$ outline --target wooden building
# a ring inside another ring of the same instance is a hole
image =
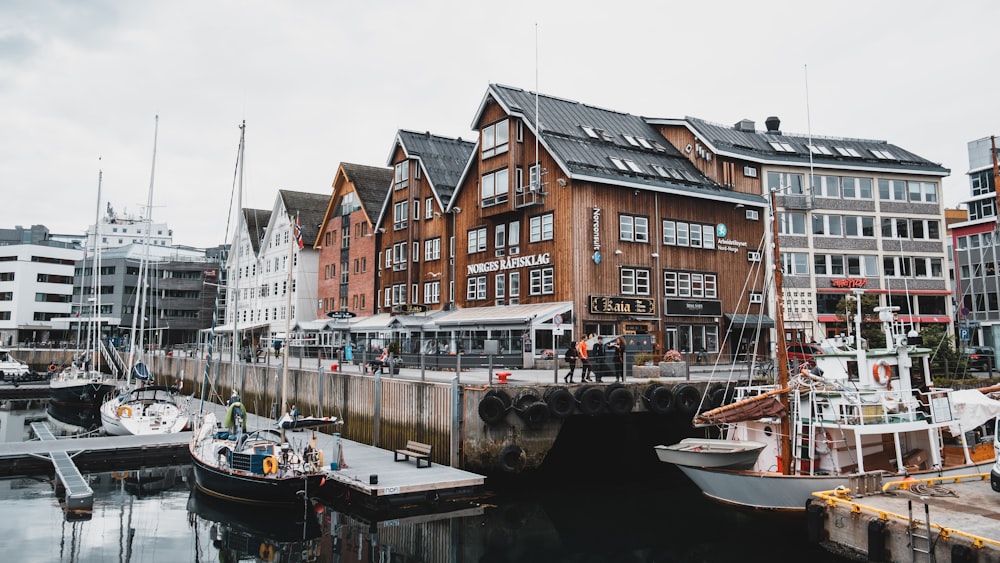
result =
[[[465,312],[463,330],[475,330],[470,344],[498,337],[491,330],[516,328],[524,336],[525,350],[560,350],[582,333],[608,334],[651,333],[659,354],[668,349],[713,354],[735,352],[738,342],[723,350],[726,331],[748,322],[767,329],[774,325],[761,308],[763,279],[747,286],[750,271],[759,265],[767,215],[759,183],[747,182],[727,187],[710,179],[642,117],[499,85],[490,85],[471,124],[479,136],[472,155],[446,208],[455,221],[455,303]],[[437,328],[452,327],[447,314],[434,321]],[[539,305],[554,305],[539,316]]]

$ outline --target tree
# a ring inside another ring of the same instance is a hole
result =
[[[862,316],[861,329],[861,336],[868,344],[868,349],[885,347],[885,337],[877,313],[873,310],[880,305],[878,295],[865,293],[860,295]],[[855,318],[857,314],[857,303],[854,296],[846,296],[837,303],[835,310],[837,317],[846,323],[850,335],[855,329]],[[872,322],[865,322],[871,318]]]

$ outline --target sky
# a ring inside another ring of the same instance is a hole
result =
[[[750,118],[762,130],[767,116],[779,116],[783,132],[886,140],[952,170],[943,181],[945,205],[955,207],[969,197],[967,142],[1000,133],[997,56],[1000,44],[988,22],[1000,22],[1000,2],[982,0],[959,2],[912,0],[816,2],[719,0],[713,2],[508,0],[504,2],[391,0],[353,1],[171,0],[2,0],[0,12],[0,229],[40,224],[57,234],[83,234],[98,216],[98,175],[101,170],[101,212],[110,203],[119,214],[143,215],[152,184],[154,221],[169,223],[176,244],[211,248],[229,239],[240,122],[247,122],[243,206],[271,210],[279,189],[328,194],[340,162],[385,166],[397,131],[405,129],[473,140],[471,121],[490,83],[498,83],[637,115],[662,118],[691,116],[726,125]]]

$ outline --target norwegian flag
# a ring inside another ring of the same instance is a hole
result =
[[[300,250],[304,249],[304,243],[302,235],[301,223],[299,218],[297,214],[294,233],[296,241]]]

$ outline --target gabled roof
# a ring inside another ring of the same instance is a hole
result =
[[[894,171],[946,176],[951,172],[942,166],[886,141],[783,133],[777,126],[781,123],[776,121],[765,131],[756,130],[753,121],[743,120],[733,126],[729,126],[713,123],[693,117],[682,119],[647,119],[649,123],[656,125],[683,125],[694,132],[714,153],[766,164],[777,164],[812,165],[822,167]]]
[[[537,98],[538,120],[536,128],[536,93],[491,83],[473,122],[473,128],[477,128],[481,117],[491,99],[497,102],[509,115],[521,118],[531,130],[540,129],[539,141],[558,163],[564,174],[572,179],[676,193],[684,195],[764,205],[762,196],[736,192],[718,185],[703,174],[659,133],[657,129],[642,117],[539,94]],[[553,173],[542,182],[555,182]]]
[[[313,246],[317,238],[330,197],[329,195],[287,190],[279,190],[279,196],[282,200],[286,211],[293,217],[298,217],[301,224],[303,243],[309,247]]]
[[[420,133],[406,130],[399,130],[387,163],[391,166],[396,146],[401,146],[407,158],[417,159],[427,181],[440,200],[445,201],[450,199],[460,179],[462,173],[473,152],[474,143],[467,141],[434,135],[427,132]]]
[[[393,169],[349,163],[341,163],[341,167],[348,181],[354,185],[364,211],[370,219],[376,217],[384,201],[387,191],[390,187],[393,179]]]
[[[242,210],[244,221],[248,230],[247,234],[254,254],[259,254],[260,246],[270,221],[271,211],[258,209],[245,208]]]

